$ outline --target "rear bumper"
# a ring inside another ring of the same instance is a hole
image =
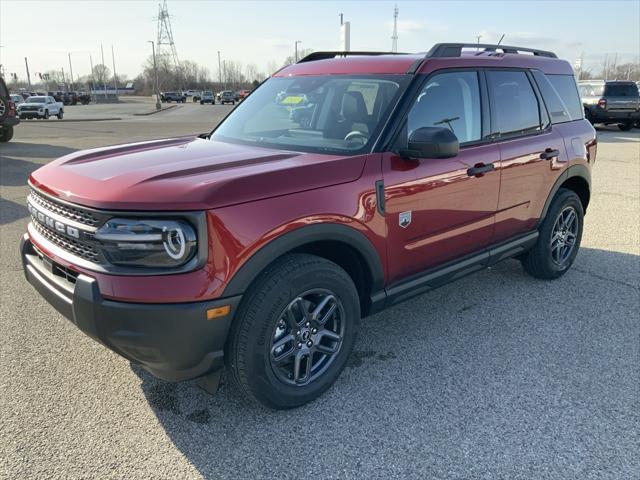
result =
[[[604,122],[611,122],[613,123],[623,121],[633,121],[640,120],[640,111],[618,111],[604,110],[598,108],[598,109],[590,109],[591,118],[595,123]]]
[[[74,280],[52,266],[48,260],[37,252],[26,234],[20,247],[25,276],[31,285],[57,310],[86,334],[120,355],[140,365],[158,378],[173,381],[195,378],[220,369],[223,365],[223,351],[231,321],[241,300],[241,296],[203,302],[164,304],[146,304],[119,302],[102,298],[96,280],[81,273]],[[231,309],[228,315],[211,320],[207,320],[207,310],[230,304]]]
[[[19,124],[20,123],[20,119],[16,116],[14,117],[6,117],[6,118],[2,120],[1,125],[3,127],[11,127]]]

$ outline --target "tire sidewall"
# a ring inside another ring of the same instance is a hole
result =
[[[554,200],[541,229],[539,239],[546,268],[556,276],[561,276],[572,266],[580,248],[584,222],[584,211],[579,197],[573,191],[563,190]],[[550,242],[554,226],[560,214],[565,208],[570,206],[573,207],[577,214],[578,228],[575,245],[571,254],[567,261],[562,265],[557,265],[552,259]]]
[[[327,261],[323,262],[312,269],[299,269],[287,278],[270,278],[276,283],[260,304],[257,317],[253,319],[255,328],[250,328],[247,333],[247,343],[245,364],[246,380],[254,396],[263,403],[278,408],[292,408],[303,404],[319,396],[331,386],[345,366],[355,341],[360,314],[357,292],[349,276],[340,267]],[[269,359],[273,333],[280,316],[288,304],[299,295],[317,288],[331,290],[341,302],[345,313],[343,342],[337,357],[322,375],[308,385],[298,387],[285,384],[274,373]]]

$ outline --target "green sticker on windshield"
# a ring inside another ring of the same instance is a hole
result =
[[[305,97],[297,96],[288,96],[283,99],[282,99],[280,103],[282,104],[286,104],[293,105],[303,102],[304,98]]]

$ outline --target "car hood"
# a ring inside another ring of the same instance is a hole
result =
[[[127,210],[204,210],[298,192],[356,180],[363,172],[365,156],[348,157],[277,150],[214,141],[191,137],[176,138],[79,151],[60,158],[33,172],[29,178],[31,184],[48,194],[70,202],[102,209]]]
[[[42,103],[30,102],[22,102],[24,103],[20,103],[19,106],[34,106],[43,107],[47,104]]]

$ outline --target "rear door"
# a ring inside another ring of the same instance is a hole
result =
[[[495,231],[495,242],[501,242],[535,229],[538,219],[543,208],[549,191],[567,160],[566,150],[562,136],[552,129],[548,113],[541,99],[530,73],[524,70],[487,70],[486,75],[492,115],[492,135],[497,138],[500,157],[499,166],[501,177],[500,193],[496,216]]]
[[[397,148],[406,148],[408,135],[418,127],[449,127],[457,136],[461,146],[459,154],[452,158],[430,159],[405,159],[392,152],[383,153],[383,168],[389,280],[391,284],[405,277],[432,268],[474,252],[480,251],[492,242],[494,221],[500,185],[499,172],[491,167],[499,161],[498,147],[484,138],[489,128],[484,128],[483,113],[487,111],[486,96],[481,95],[483,85],[479,72],[472,70],[457,70],[432,74],[415,99],[396,141]],[[476,166],[489,166],[488,170],[480,175],[469,175],[469,169]]]

